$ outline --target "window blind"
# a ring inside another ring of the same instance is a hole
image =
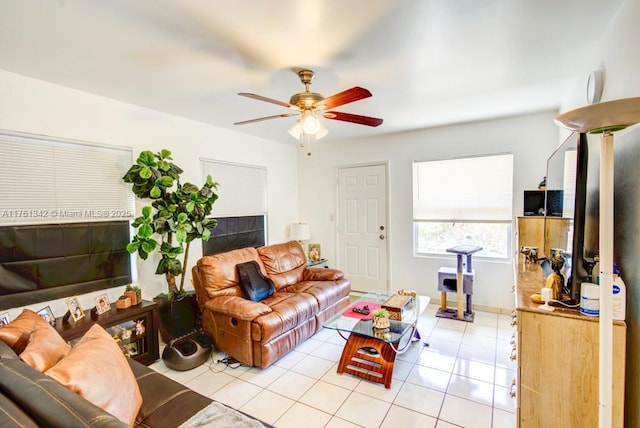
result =
[[[238,216],[267,214],[267,169],[264,167],[224,162],[215,160],[201,159],[203,181],[209,174],[219,185],[217,192],[220,197],[213,206],[213,217]]]
[[[414,220],[441,221],[511,221],[512,215],[513,165],[513,154],[499,155],[447,160],[413,162],[413,212]]]
[[[565,153],[564,162],[563,185],[564,194],[563,192],[563,216],[574,218],[574,210],[575,192],[577,177],[577,150],[569,150]]]
[[[97,221],[107,221],[130,218],[134,212],[134,196],[122,178],[132,162],[132,148],[107,146],[37,135],[0,132],[0,221],[0,225],[58,223]]]

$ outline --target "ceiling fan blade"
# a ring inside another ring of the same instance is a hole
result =
[[[255,94],[251,93],[238,93],[238,95],[254,99],[271,103],[282,106],[288,108],[298,108],[295,106],[293,106],[287,102],[282,101],[270,98]]]
[[[234,123],[234,125],[241,125],[262,121],[267,120],[284,117],[289,117],[297,115],[297,113],[285,113],[277,115],[276,115],[247,120]]]
[[[365,116],[353,114],[334,111],[329,112],[325,112],[323,116],[328,119],[339,120],[368,126],[377,127],[383,123],[383,119]]]
[[[321,101],[316,102],[314,106],[319,106],[323,105],[325,109],[330,109],[353,102],[372,96],[371,92],[361,87],[353,87],[353,88],[346,90],[328,97]]]

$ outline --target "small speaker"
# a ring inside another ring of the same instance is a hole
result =
[[[182,371],[190,370],[204,363],[209,357],[212,351],[212,341],[207,335],[199,331],[173,340],[165,346],[162,354],[162,358],[166,366],[173,370]]]

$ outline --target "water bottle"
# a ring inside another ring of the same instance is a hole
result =
[[[621,277],[620,272],[616,263],[614,263],[613,268],[613,282],[612,311],[612,318],[615,320],[620,320],[624,321],[626,316],[626,286],[624,282]]]

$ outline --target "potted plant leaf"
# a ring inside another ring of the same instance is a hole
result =
[[[190,183],[181,183],[180,178],[183,170],[171,162],[172,158],[169,150],[164,149],[159,152],[143,151],[124,176],[123,181],[132,184],[132,190],[138,198],[151,200],[150,205],[144,206],[141,211],[142,215],[134,219],[132,226],[135,230],[135,234],[126,249],[131,253],[137,253],[145,261],[153,251],[159,252],[160,258],[155,273],[165,276],[169,292],[161,294],[154,298],[159,304],[161,338],[166,342],[190,332],[196,328],[198,308],[194,293],[184,290],[185,272],[187,266],[190,244],[196,239],[208,240],[211,235],[210,228],[217,226],[217,221],[209,216],[218,197],[215,191],[218,185],[208,175],[204,185],[200,187]],[[179,286],[176,282],[176,276],[180,276]]]

